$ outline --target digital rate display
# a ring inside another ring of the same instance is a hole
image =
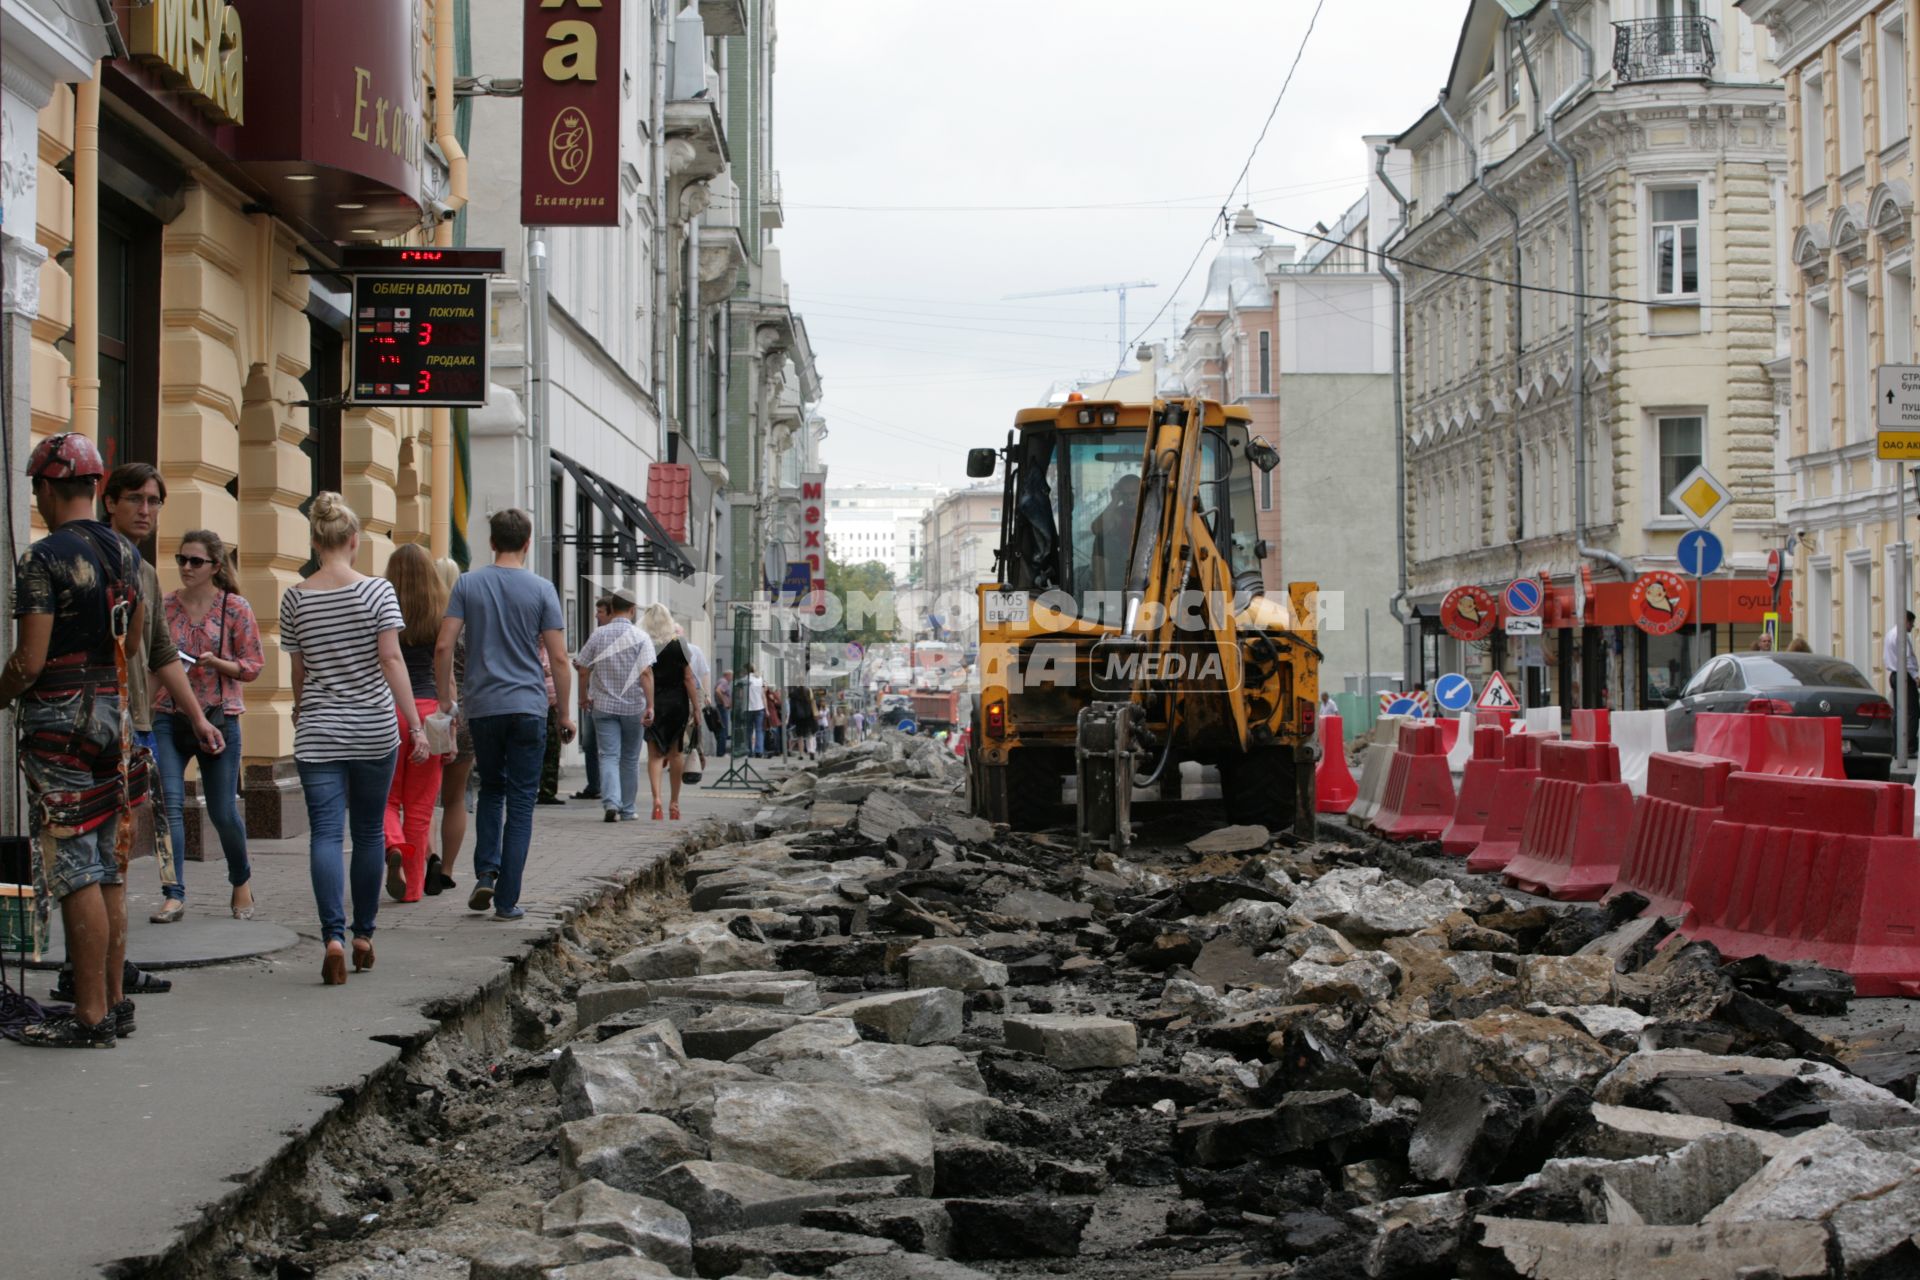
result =
[[[486,403],[488,383],[487,277],[441,274],[354,275],[353,280],[353,338],[349,403],[475,408]]]

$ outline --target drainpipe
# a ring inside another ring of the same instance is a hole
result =
[[[1576,471],[1575,518],[1576,551],[1580,557],[1599,561],[1614,567],[1626,582],[1638,576],[1631,562],[1612,551],[1586,545],[1588,482],[1585,369],[1586,349],[1586,302],[1582,297],[1575,300],[1573,337],[1574,375],[1572,380]],[[1594,83],[1594,56],[1592,48],[1566,22],[1560,0],[1551,0],[1550,11],[1561,33],[1581,54],[1581,75],[1545,111],[1546,146],[1566,165],[1568,180],[1567,196],[1572,260],[1576,274],[1584,272],[1584,227],[1579,204],[1579,172],[1576,157],[1558,140],[1557,117]]]
[[[74,353],[69,383],[71,390],[70,429],[93,439],[98,437],[99,373],[99,179],[100,63],[95,64],[89,77],[75,86],[75,141],[73,173],[73,257],[72,261]]]
[[[1386,257],[1379,256],[1378,272],[1390,285],[1394,317],[1392,365],[1395,435],[1398,590],[1389,602],[1389,610],[1402,629],[1403,680],[1410,676],[1414,668],[1414,639],[1405,605],[1408,594],[1408,570],[1406,524],[1406,482],[1404,393],[1402,367],[1402,350],[1404,335],[1403,285],[1400,277],[1390,266]],[[1409,202],[1386,173],[1386,161],[1391,148],[1385,143],[1376,146],[1376,175],[1399,207],[1399,226],[1376,253],[1380,254],[1407,233]],[[1366,672],[1369,694],[1372,672]]]
[[[652,16],[653,83],[650,121],[652,127],[651,178],[654,219],[653,229],[653,392],[658,423],[655,457],[665,460],[668,411],[667,389],[669,285],[668,258],[670,239],[667,181],[666,136],[667,53],[670,0],[655,0]]]
[[[529,286],[528,353],[530,368],[530,392],[527,405],[531,451],[529,478],[532,488],[530,508],[534,517],[535,544],[528,567],[551,574],[551,561],[544,553],[551,539],[557,536],[551,504],[551,468],[549,406],[550,261],[545,228],[527,228],[527,253]]]
[[[443,211],[434,233],[434,244],[444,247],[454,244],[454,218],[468,201],[468,161],[455,133],[454,5],[447,0],[435,4],[434,53],[434,120],[436,141],[449,165],[449,208]],[[450,409],[440,408],[432,410],[431,491],[432,495],[429,534],[430,554],[437,560],[451,555],[452,417]]]
[[[682,320],[683,325],[685,385],[682,401],[684,416],[680,433],[683,444],[691,447],[697,439],[702,409],[701,402],[700,353],[702,333],[700,320],[701,310],[699,268],[699,231],[705,215],[697,214],[688,219],[685,260],[686,298]]]

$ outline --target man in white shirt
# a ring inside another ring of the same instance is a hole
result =
[[[1907,701],[1907,729],[1906,740],[1910,753],[1916,742],[1916,727],[1920,727],[1920,687],[1916,687],[1916,675],[1920,675],[1920,661],[1917,662],[1911,634],[1916,615],[1909,609],[1905,614],[1903,626],[1889,629],[1885,640],[1883,655],[1889,681],[1890,696],[1898,713],[1901,683],[1904,678]]]
[[[764,744],[766,713],[765,685],[752,666],[747,666],[745,670],[744,680],[750,736],[750,754],[757,758],[764,754]]]

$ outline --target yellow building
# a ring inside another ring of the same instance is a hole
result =
[[[1900,553],[1898,514],[1900,465],[1875,458],[1874,367],[1914,362],[1917,349],[1913,264],[1916,168],[1913,146],[1914,86],[1920,79],[1920,42],[1913,38],[1920,8],[1913,0],[1816,4],[1790,0],[1741,0],[1741,9],[1772,32],[1776,55],[1786,73],[1790,130],[1788,219],[1791,227],[1792,375],[1787,515],[1795,535],[1795,592],[1804,602],[1800,630],[1816,651],[1842,655],[1886,685],[1881,639],[1913,603]]]
[[[138,6],[115,0],[126,55],[108,57],[90,83],[57,86],[37,119],[38,310],[31,327],[31,436],[76,428],[95,435],[108,462],[154,460],[170,490],[155,546],[164,588],[174,574],[169,556],[184,530],[209,527],[238,546],[241,584],[266,637],[267,667],[245,694],[243,796],[250,831],[265,838],[299,833],[306,819],[292,765],[290,662],[277,646],[278,599],[310,560],[304,509],[319,489],[339,489],[365,523],[362,570],[380,573],[396,541],[446,544],[447,492],[432,493],[432,430],[449,422],[446,411],[351,408],[343,403],[351,306],[348,280],[337,273],[343,244],[427,242],[450,216],[451,92],[437,126],[431,102],[437,72],[451,76],[451,1],[379,0],[165,0]],[[97,349],[98,381],[85,369]]]

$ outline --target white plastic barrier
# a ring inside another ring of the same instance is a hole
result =
[[[1554,740],[1559,740],[1562,732],[1562,710],[1558,705],[1525,710],[1523,718],[1527,732]]]
[[[1461,712],[1458,718],[1460,725],[1456,741],[1448,753],[1448,767],[1457,779],[1463,774],[1467,762],[1472,756],[1475,731],[1475,717],[1472,711]]]
[[[1377,812],[1384,798],[1396,748],[1388,743],[1374,742],[1367,746],[1358,782],[1358,795],[1347,814],[1349,825],[1359,826],[1370,822]]]
[[[1381,715],[1376,721],[1359,739],[1355,746],[1369,745],[1383,743],[1389,746],[1397,746],[1400,725],[1417,718],[1406,716],[1391,716]]]
[[[1618,750],[1622,780],[1626,782],[1635,796],[1643,795],[1646,789],[1650,755],[1655,751],[1667,751],[1666,718],[1663,710],[1644,710],[1629,712],[1615,711],[1610,715],[1611,737]]]

